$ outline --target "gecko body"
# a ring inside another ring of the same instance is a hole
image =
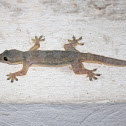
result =
[[[22,70],[19,71],[14,73],[11,73],[7,75],[9,77],[6,79],[11,80],[12,83],[15,79],[16,81],[18,80],[16,76],[21,76],[26,75],[28,70],[30,66],[34,65],[41,66],[62,66],[71,64],[73,70],[75,74],[87,74],[87,77],[89,77],[89,80],[97,79],[98,78],[96,77],[101,75],[99,74],[94,73],[97,69],[90,70],[86,69],[82,63],[82,62],[93,63],[103,64],[108,65],[124,67],[126,66],[126,61],[112,58],[89,53],[82,53],[75,49],[75,46],[79,45],[83,45],[83,43],[79,43],[77,42],[83,38],[81,37],[78,39],[76,39],[73,35],[73,40],[68,40],[70,44],[66,44],[64,45],[65,51],[59,50],[48,50],[50,51],[44,50],[37,50],[40,46],[40,41],[44,41],[46,39],[42,39],[42,36],[39,37],[39,38],[35,36],[35,39],[33,39],[34,45],[29,51],[21,51],[14,49],[10,50],[6,50],[2,53],[0,55],[0,62],[11,64],[23,64],[23,66]]]

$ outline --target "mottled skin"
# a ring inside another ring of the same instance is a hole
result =
[[[26,75],[28,70],[30,66],[34,64],[38,66],[60,66],[67,65],[71,64],[73,70],[75,74],[87,74],[87,77],[89,77],[89,80],[95,79],[96,81],[97,77],[95,76],[100,76],[100,74],[96,74],[94,73],[97,69],[90,70],[86,69],[82,63],[83,62],[96,63],[100,64],[104,64],[108,65],[125,67],[126,65],[126,61],[102,56],[88,53],[82,53],[75,49],[76,46],[79,45],[83,45],[83,43],[79,43],[77,42],[83,38],[81,37],[78,39],[76,39],[73,35],[73,40],[68,40],[69,44],[66,44],[64,45],[65,51],[57,50],[45,51],[37,50],[40,46],[40,41],[44,41],[46,39],[42,39],[42,36],[39,37],[35,36],[35,39],[32,39],[35,44],[34,45],[29,51],[25,51],[25,52],[13,49],[14,50],[6,50],[1,54],[0,55],[0,62],[11,64],[23,64],[23,66],[22,70],[19,71],[14,73],[11,73],[7,75],[9,77],[6,79],[11,80],[12,83],[15,79],[16,81],[18,80],[16,76],[21,76]]]

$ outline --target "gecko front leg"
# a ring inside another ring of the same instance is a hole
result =
[[[37,50],[40,46],[40,41],[44,41],[45,39],[45,37],[44,39],[42,35],[38,38],[36,35],[34,40],[33,38],[32,40],[34,44],[35,42],[34,46],[29,49],[30,51],[33,50]],[[43,38],[43,39],[42,40],[42,38]]]
[[[11,83],[15,81],[14,80],[18,81],[17,77],[15,76],[22,76],[26,75],[29,68],[30,64],[26,62],[25,63],[24,61],[22,70],[19,71],[14,73],[7,74],[8,77],[7,80],[11,80]]]
[[[82,37],[81,37],[77,39],[76,38],[75,36],[71,37],[74,39],[72,40],[70,40],[68,39],[69,44],[65,44],[64,47],[66,51],[73,51],[80,52],[76,49],[74,48],[78,45],[82,45],[81,46],[85,44],[83,43],[79,43],[78,41],[82,40]]]

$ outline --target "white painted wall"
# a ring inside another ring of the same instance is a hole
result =
[[[120,59],[126,60],[126,12],[126,2],[123,0],[116,1],[114,0],[100,0],[98,3],[94,0],[89,0],[85,1],[81,0],[31,0],[0,0],[0,53],[7,49],[16,49],[24,51],[28,50],[33,44],[31,40],[35,35],[40,36],[42,33],[46,38],[45,42],[41,43],[41,49],[48,50],[64,50],[63,45],[74,35],[77,37],[84,36],[82,41],[86,45],[76,48],[82,52],[88,52]],[[74,103],[97,102],[122,102],[126,101],[126,68],[117,67],[100,65],[94,64],[85,64],[86,68],[95,69],[93,68],[98,68],[97,73],[101,73],[102,75],[98,80],[91,82],[86,77],[85,75],[75,75],[71,69],[71,66],[60,67],[58,68],[38,67],[34,67],[30,68],[26,76],[18,77],[19,81],[17,82],[11,83],[7,80],[5,75],[11,72],[15,72],[21,69],[22,65],[11,65],[0,63],[0,103],[46,103],[50,102],[59,103]]]

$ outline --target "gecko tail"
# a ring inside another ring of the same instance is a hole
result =
[[[82,57],[81,55],[82,59],[83,62],[92,63],[103,64],[108,65],[122,67],[126,67],[126,61],[125,60],[121,60],[113,58],[102,56],[89,53],[82,53]]]

